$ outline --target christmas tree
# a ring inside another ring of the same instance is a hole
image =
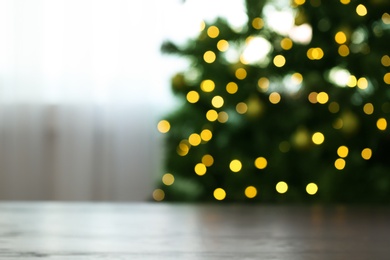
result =
[[[388,125],[390,113],[390,0],[329,0],[295,0],[289,4],[280,5],[278,1],[264,1],[246,0],[247,24],[241,28],[233,28],[223,17],[203,23],[199,35],[182,46],[169,42],[163,43],[162,50],[171,55],[178,55],[191,61],[190,66],[172,78],[172,90],[182,102],[180,107],[158,123],[158,130],[165,135],[165,169],[153,194],[154,200],[177,201],[285,202],[345,202],[382,203],[390,201],[390,129]],[[271,26],[267,12],[272,9],[291,13],[294,24],[285,32]]]

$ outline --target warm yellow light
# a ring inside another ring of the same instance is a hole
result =
[[[248,108],[247,104],[243,102],[241,102],[237,104],[236,107],[236,111],[240,114],[245,114],[247,112]]]
[[[266,159],[267,158],[262,157],[258,157],[258,159],[257,157],[254,163],[255,167],[259,169],[265,169],[267,167],[267,163],[268,163]]]
[[[191,145],[194,146],[198,146],[201,142],[201,138],[199,134],[194,133],[190,135],[188,140]]]
[[[206,25],[207,24],[203,21],[201,21],[199,29],[199,31],[203,31],[205,29]]]
[[[221,40],[219,40],[217,44],[217,47],[219,51],[224,52],[228,50],[229,46],[229,45],[228,41],[227,41],[223,39]]]
[[[158,131],[162,133],[166,133],[169,132],[170,128],[170,123],[166,120],[161,120],[157,125],[157,127]]]
[[[344,44],[347,40],[346,34],[344,32],[340,31],[336,33],[335,37],[335,41],[339,44]]]
[[[206,118],[210,121],[213,122],[217,120],[218,119],[218,115],[217,111],[213,110],[209,110],[206,114]]]
[[[258,87],[259,87],[261,91],[267,91],[269,87],[270,82],[268,78],[262,77],[258,80]]]
[[[214,38],[218,37],[218,36],[220,32],[218,28],[219,27],[214,26],[210,26],[207,30],[207,34],[210,38]]]
[[[362,89],[366,89],[368,86],[368,82],[366,78],[364,77],[362,77],[358,79],[357,84],[358,88]]]
[[[387,122],[385,118],[381,118],[379,119],[378,119],[376,124],[378,129],[383,131],[386,130],[387,126]]]
[[[303,0],[294,0],[294,3],[297,5],[302,5],[307,1]]]
[[[390,57],[387,55],[383,55],[385,56],[382,56],[381,60],[381,64],[386,67],[389,67],[390,65]]]
[[[328,107],[328,109],[330,112],[335,114],[335,113],[339,112],[340,107],[338,103],[336,102],[331,102]]]
[[[207,167],[208,167],[212,166],[214,162],[214,158],[211,155],[207,154],[203,156],[202,159],[202,163]]]
[[[327,103],[329,99],[329,97],[327,93],[325,92],[320,92],[319,94],[318,92],[317,98],[316,96],[318,103],[323,104]]]
[[[288,186],[286,182],[281,181],[277,183],[276,187],[276,191],[281,194],[286,193],[288,189]]]
[[[206,129],[202,130],[202,131],[200,135],[202,140],[204,141],[208,141],[212,139],[212,134],[211,130],[207,129]]]
[[[344,159],[340,158],[339,158],[335,161],[334,165],[337,170],[343,170],[345,167],[346,163]]]
[[[161,201],[165,198],[165,194],[163,190],[159,189],[155,189],[152,194],[153,199],[156,201]]]
[[[229,82],[226,86],[226,91],[230,94],[235,94],[238,90],[238,85],[234,82]]]
[[[338,51],[339,55],[343,57],[344,57],[348,56],[350,52],[348,46],[346,45],[341,45],[340,47],[339,45]]]
[[[321,48],[317,47],[318,48],[310,48],[307,52],[307,57],[312,60],[321,60],[319,59],[323,58],[324,54],[323,50]]]
[[[277,67],[283,67],[285,65],[286,61],[285,57],[282,55],[276,55],[273,60],[274,65]]]
[[[207,79],[202,81],[200,86],[202,91],[207,92],[212,92],[214,90],[215,86],[215,85],[214,81],[210,80],[211,79]]]
[[[198,92],[194,91],[190,91],[189,93],[188,91],[186,98],[189,103],[195,103],[199,101],[200,95],[199,96]]]
[[[390,85],[390,73],[389,72],[385,74],[383,78],[383,79],[386,84]]]
[[[233,172],[238,172],[242,169],[242,165],[241,161],[240,161],[236,159],[235,159],[231,161],[229,165],[230,170]]]
[[[347,81],[347,86],[350,87],[355,87],[357,84],[357,78],[353,75],[352,74],[349,78],[348,83]]]
[[[348,156],[349,151],[348,147],[344,146],[340,146],[337,150],[337,153],[339,157],[344,158]]]
[[[317,99],[317,97],[318,93],[316,92],[312,92],[308,95],[308,99],[310,103],[314,104],[318,102]]]
[[[374,110],[374,107],[372,103],[367,103],[363,106],[363,110],[365,114],[369,115],[373,114]]]
[[[291,76],[292,81],[296,84],[297,84],[297,85],[302,83],[303,79],[303,78],[302,74],[301,74],[297,72],[295,74],[294,72]]]
[[[171,173],[167,173],[163,175],[162,180],[163,184],[167,185],[168,186],[172,185],[173,184],[175,179],[173,175]]]
[[[382,17],[382,21],[383,23],[388,25],[389,23],[390,25],[390,14],[388,13],[383,13]]]
[[[226,194],[225,190],[221,188],[216,188],[218,189],[215,189],[213,194],[215,199],[217,200],[221,200],[225,199],[226,195]]]
[[[321,132],[317,132],[312,135],[312,140],[314,144],[319,145],[323,143],[325,139],[324,135]]]
[[[286,50],[290,50],[292,48],[293,44],[292,40],[289,38],[283,38],[280,43],[280,45],[282,48],[282,49]]]
[[[361,155],[363,159],[368,160],[372,157],[372,150],[370,148],[366,148],[362,150]]]
[[[243,68],[238,68],[235,72],[235,74],[236,78],[242,80],[246,78],[247,74],[246,70]]]
[[[273,104],[275,104],[279,103],[281,99],[281,95],[280,94],[276,92],[271,92],[273,93],[270,93],[269,97],[269,101]]]
[[[199,163],[195,165],[194,170],[197,175],[202,176],[205,174],[206,174],[207,170],[206,165],[202,163]]]
[[[211,101],[212,105],[216,108],[220,108],[222,107],[224,103],[224,99],[220,96],[217,96],[213,97]]]
[[[229,117],[227,112],[222,111],[218,113],[218,122],[222,123],[226,123],[227,122]]]
[[[363,4],[359,4],[356,8],[356,13],[360,16],[365,16],[367,13],[367,9]]]
[[[345,5],[349,4],[350,2],[350,0],[340,0],[341,3]]]
[[[252,24],[253,28],[259,30],[263,28],[264,24],[263,18],[262,20],[260,17],[257,17],[252,20]]]
[[[256,197],[257,193],[257,189],[253,186],[248,186],[245,190],[245,196],[248,198],[252,198]]]
[[[206,51],[203,56],[204,61],[207,63],[212,63],[216,60],[216,56],[214,52],[212,51]]]
[[[306,187],[306,191],[309,195],[313,195],[317,193],[318,189],[318,186],[314,183],[309,183]]]
[[[177,148],[177,152],[180,156],[184,156],[188,154],[190,147],[190,145],[187,140],[182,140],[179,144]]]

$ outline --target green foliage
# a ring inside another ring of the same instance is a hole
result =
[[[246,27],[239,30],[232,28],[226,20],[219,18],[205,26],[196,39],[189,40],[183,47],[170,42],[163,43],[162,51],[191,60],[191,67],[172,78],[172,90],[183,102],[179,108],[164,119],[170,121],[171,129],[166,135],[166,172],[172,173],[176,179],[172,185],[158,184],[168,201],[215,201],[213,193],[216,188],[222,188],[227,192],[224,201],[247,202],[390,202],[390,150],[389,117],[390,111],[389,54],[390,30],[389,17],[390,1],[355,1],[345,4],[335,1],[310,0],[301,5],[292,4],[291,9],[295,16],[295,25],[309,24],[312,30],[311,40],[303,44],[293,40],[291,49],[280,43],[291,37],[276,32],[265,23],[252,26],[253,19],[264,18],[263,7],[274,2],[246,0],[248,20]],[[223,39],[229,43],[229,48],[241,54],[255,36],[270,42],[271,47],[269,53],[258,61],[250,62],[243,60],[232,61],[224,51],[218,48],[219,41]],[[199,176],[194,169],[206,153],[215,159],[204,175]],[[190,135],[199,134],[205,129],[212,131],[212,140],[204,140],[199,144],[191,144]],[[276,191],[275,185],[281,181],[288,183],[288,192],[281,194]],[[249,186],[254,186],[258,190],[255,198],[248,198],[243,191]],[[306,187],[310,182],[318,185],[318,191],[313,196],[306,193]],[[202,90],[203,80],[212,80],[216,87],[211,91]],[[242,165],[238,172],[233,172],[229,166],[233,159],[239,160]],[[199,100],[188,102],[185,98],[191,90],[199,94]],[[256,167],[254,162],[259,157],[264,157],[267,161],[266,168]],[[324,134],[325,140],[317,144],[311,139],[316,132]],[[207,32],[213,25],[219,29],[218,37],[210,37]],[[368,14],[359,16],[356,10],[359,4],[364,4]],[[205,61],[204,54],[211,50],[216,56],[215,61]],[[216,121],[205,116],[211,109],[220,114]],[[276,66],[273,60],[279,55],[285,58],[285,64]],[[346,156],[337,153],[339,146],[346,146],[349,152]],[[212,104],[215,96],[223,97],[223,106]],[[226,86],[232,82],[237,83],[237,92],[227,90]],[[369,148],[373,154],[365,159],[361,154],[364,148]],[[340,31],[346,37],[337,42],[335,36]],[[238,69],[245,70],[245,77],[236,74]],[[382,126],[376,126],[380,118]],[[279,95],[281,100],[272,100]],[[371,105],[373,112],[368,111]]]

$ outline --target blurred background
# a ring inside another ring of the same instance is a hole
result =
[[[162,168],[162,149],[161,136],[157,134],[156,123],[163,113],[175,106],[170,89],[170,76],[188,63],[175,57],[163,56],[159,50],[164,39],[184,40],[197,32],[202,18],[215,15],[219,0],[205,8],[205,1],[189,1],[185,3],[178,0],[157,1],[93,0],[0,0],[0,200],[144,200],[150,198],[153,185],[153,178]],[[232,1],[232,7],[240,1]]]

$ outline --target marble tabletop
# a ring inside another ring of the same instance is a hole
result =
[[[378,206],[309,206],[287,205],[196,204],[143,203],[96,203],[32,202],[0,202],[0,259],[47,259],[54,260],[73,259],[77,260],[106,259],[273,259],[294,260],[325,259],[329,260],[348,259],[358,260],[363,259],[390,259],[390,207]]]

